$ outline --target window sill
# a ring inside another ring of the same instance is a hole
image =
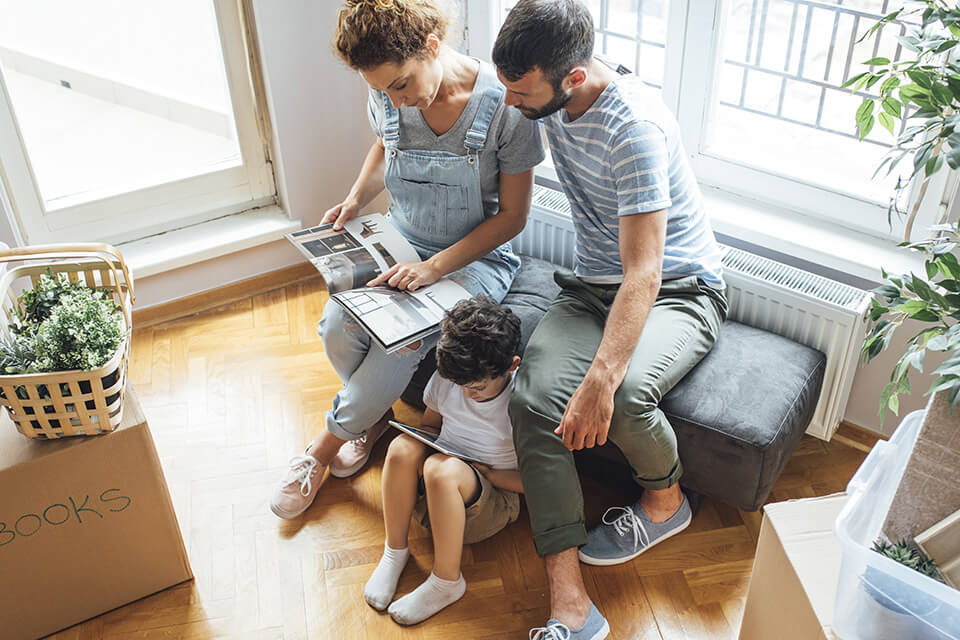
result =
[[[898,241],[868,235],[837,225],[711,187],[702,185],[704,200],[715,232],[760,247],[872,283],[881,282],[881,267],[890,273],[923,272],[923,258],[921,254],[896,246]],[[887,222],[878,219],[878,228]]]
[[[154,236],[118,245],[135,278],[147,277],[271,242],[281,238],[285,233],[299,229],[301,225],[300,220],[292,220],[277,206],[270,206],[224,217]]]

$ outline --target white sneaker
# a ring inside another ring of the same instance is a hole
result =
[[[393,419],[394,415],[391,409],[381,420],[367,430],[365,435],[358,439],[352,440],[343,444],[330,464],[330,472],[332,476],[339,478],[349,477],[362,469],[369,459],[376,443],[388,430],[387,420]]]
[[[326,466],[319,463],[312,455],[299,455],[291,458],[286,476],[274,492],[271,498],[270,505],[271,511],[280,518],[287,519],[295,518],[306,510],[314,500],[322,480]]]

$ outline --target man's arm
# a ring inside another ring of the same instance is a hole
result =
[[[601,343],[584,379],[571,397],[556,433],[562,436],[565,446],[572,450],[592,447],[606,442],[614,407],[614,394],[624,379],[631,358],[660,287],[666,230],[667,214],[665,210],[619,217],[619,244],[624,276],[607,319]]]

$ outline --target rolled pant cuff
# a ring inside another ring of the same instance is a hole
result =
[[[585,525],[582,521],[574,524],[567,525],[534,535],[534,540],[537,553],[541,557],[562,552],[571,548],[576,548],[587,543],[588,539]]]
[[[355,433],[348,431],[338,424],[328,412],[326,419],[326,428],[331,434],[340,439],[347,441],[359,439],[365,434],[365,430],[359,433]]]
[[[657,479],[646,479],[634,474],[635,481],[645,489],[656,490],[660,490],[669,488],[678,482],[683,473],[682,464],[678,461],[670,474],[663,478]]]

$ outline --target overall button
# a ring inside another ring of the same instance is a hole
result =
[[[397,151],[395,150],[391,150],[390,153],[390,157],[394,157],[394,159],[397,155]]]
[[[473,165],[475,161],[474,155],[473,157],[472,155],[468,157],[468,164]]]

